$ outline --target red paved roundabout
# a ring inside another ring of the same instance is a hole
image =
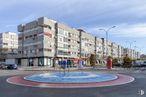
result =
[[[12,84],[24,86],[36,87],[47,88],[86,88],[97,87],[101,87],[112,86],[126,84],[134,81],[134,78],[130,76],[121,74],[116,74],[118,77],[118,79],[110,81],[101,82],[91,83],[47,83],[39,82],[29,81],[24,79],[25,76],[17,76],[11,77],[7,79],[7,82]]]

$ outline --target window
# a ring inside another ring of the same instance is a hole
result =
[[[64,35],[64,30],[59,28],[58,29],[58,34],[63,35]]]
[[[45,47],[44,51],[51,52],[53,50],[46,48]]]
[[[8,45],[8,43],[3,43],[3,45]]]
[[[64,44],[64,48],[67,48],[68,50],[68,45],[66,44]]]
[[[64,45],[60,43],[59,42],[58,47],[63,48],[64,46]]]
[[[19,54],[21,54],[21,51],[18,51]]]
[[[59,40],[61,42],[63,42],[63,38],[60,37]]]
[[[22,37],[19,37],[18,40],[22,40]]]
[[[66,31],[64,31],[65,36],[68,36],[68,32]]]
[[[39,52],[42,52],[43,50],[43,48],[41,48],[40,47]]]
[[[64,37],[64,42],[68,42],[68,39]]]

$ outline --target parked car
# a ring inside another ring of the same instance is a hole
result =
[[[122,61],[118,61],[117,63],[113,64],[113,66],[120,67],[122,67],[123,64]]]
[[[143,64],[141,65],[146,66],[146,61],[143,61]]]
[[[17,64],[7,64],[7,69],[17,69]]]
[[[132,66],[135,67],[142,67],[142,65],[143,61],[141,60],[137,60],[133,62],[132,61]]]
[[[7,65],[5,63],[1,63],[0,65],[0,69],[7,69]]]

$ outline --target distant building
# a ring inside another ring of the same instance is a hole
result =
[[[145,54],[141,54],[143,55],[140,55],[140,59],[146,60],[146,55]]]
[[[96,46],[96,50],[97,60],[101,61],[102,59],[103,61],[103,42],[101,38],[97,37],[96,38],[95,40],[96,44],[95,42]],[[100,63],[100,62],[99,61],[99,63]]]
[[[115,58],[119,58],[118,51],[119,53],[118,49],[119,51],[118,46],[116,43],[112,42],[111,46],[112,50],[112,57]]]
[[[18,46],[18,37],[17,33],[11,32],[3,32],[5,33],[0,33],[0,61],[4,61],[5,63],[6,59],[10,58],[14,58],[14,54],[15,56],[17,54]]]
[[[123,47],[120,45],[118,45],[118,59],[122,59],[124,56],[124,47]]]

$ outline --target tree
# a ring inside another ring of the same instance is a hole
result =
[[[130,68],[132,65],[132,60],[128,55],[127,53],[126,55],[123,59],[123,67],[126,68]]]
[[[114,66],[114,65],[118,64],[118,59],[117,58],[113,58],[112,65],[113,63],[113,68]]]
[[[91,54],[90,59],[90,64],[91,66],[95,66],[96,62],[96,58],[95,54]]]

